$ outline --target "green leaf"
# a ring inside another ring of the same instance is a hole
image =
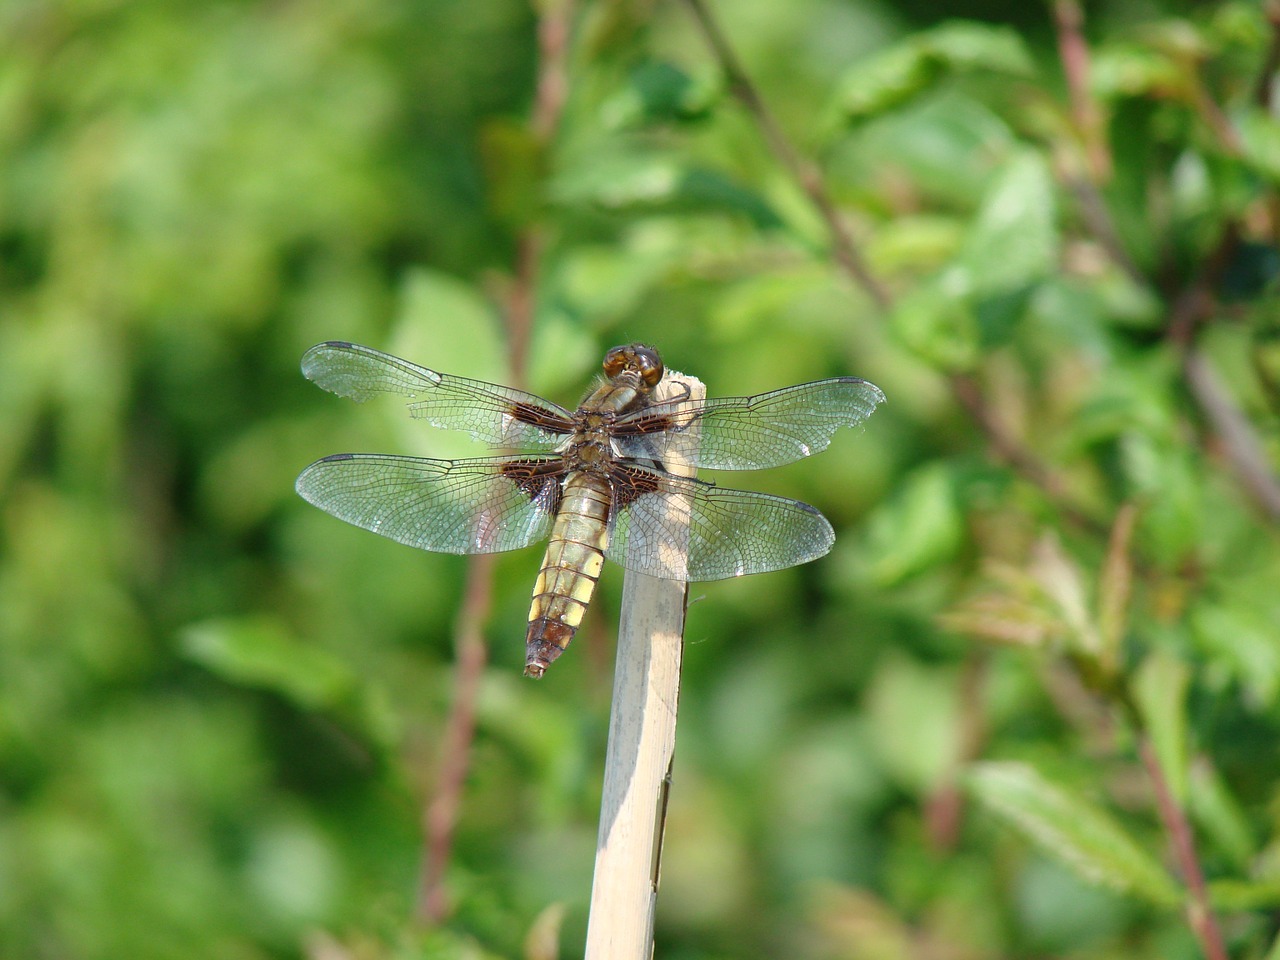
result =
[[[1268,910],[1272,911],[1280,906],[1280,879],[1269,878],[1261,881],[1226,879],[1213,880],[1207,885],[1211,904],[1217,909],[1232,912]]]
[[[407,272],[399,291],[399,302],[389,348],[405,358],[439,371],[489,380],[504,381],[510,372],[502,328],[491,302],[473,285],[436,270],[417,268]]]
[[[1181,804],[1186,797],[1189,761],[1187,735],[1186,696],[1191,673],[1186,663],[1164,649],[1157,649],[1144,659],[1133,678],[1133,689],[1148,730],[1161,768],[1176,800]]]
[[[933,85],[940,73],[938,65],[912,42],[887,49],[857,65],[845,74],[840,83],[838,98],[838,109],[845,120],[864,120],[892,110]]]
[[[1260,109],[1247,110],[1237,122],[1246,161],[1260,174],[1272,181],[1273,185],[1280,184],[1280,121]]]
[[[601,111],[606,128],[618,129],[665,121],[688,121],[705,118],[720,95],[719,83],[711,75],[697,80],[671,63],[660,61],[649,61],[633,70],[623,91],[606,102]]]
[[[1206,756],[1198,758],[1191,768],[1189,782],[1189,808],[1195,821],[1218,848],[1229,857],[1238,870],[1246,871],[1257,852],[1257,842],[1247,813],[1230,786]]]
[[[803,261],[790,268],[776,268],[744,277],[727,289],[710,312],[706,322],[718,335],[738,338],[778,329],[778,323],[785,322],[791,332],[802,326],[797,314],[802,314],[804,299],[831,289],[831,272],[826,265],[817,261]]]
[[[1016,155],[1003,166],[984,197],[976,217],[966,237],[957,262],[970,274],[972,290],[978,294],[1000,294],[1021,289],[1053,273],[1057,267],[1059,248],[1052,177],[1045,159],[1039,154],[1028,150]]]
[[[891,656],[879,666],[867,694],[867,707],[870,730],[886,767],[902,786],[920,795],[928,793],[955,770],[961,752],[960,692],[956,669],[926,666],[899,656]]]
[[[491,211],[508,227],[519,230],[536,219],[544,205],[544,190],[547,165],[543,147],[528,125],[503,118],[489,121],[481,130],[479,144],[488,186],[487,194]]]
[[[1009,343],[1030,308],[1035,290],[1029,287],[978,296],[974,298],[973,311],[979,336],[979,345],[985,349]]]
[[[867,250],[872,266],[879,272],[896,273],[909,270],[917,273],[941,266],[959,250],[963,238],[965,225],[956,217],[926,214],[905,214],[882,224],[874,237],[869,239]]]
[[[179,633],[179,645],[183,655],[233,684],[274,691],[307,711],[330,711],[348,720],[377,743],[389,744],[395,741],[395,722],[380,699],[375,698],[343,660],[313,645],[303,642],[272,617],[244,617],[207,620],[187,626]]]
[[[303,643],[272,618],[239,618],[210,620],[187,626],[180,635],[181,648],[186,656],[227,680],[243,685],[272,689],[308,709],[330,707],[350,696],[357,688],[357,679],[344,662],[323,650]]]
[[[554,277],[554,296],[570,311],[589,318],[596,323],[615,321],[632,311],[677,259],[676,252],[661,245],[640,248],[630,245],[581,243],[562,253]]]
[[[773,229],[782,225],[782,220],[769,204],[756,193],[717,171],[703,168],[696,168],[686,171],[678,183],[674,199],[680,209],[698,211],[721,211],[744,215],[759,229]]]
[[[917,470],[908,476],[890,500],[880,506],[868,519],[868,538],[864,555],[873,579],[882,586],[891,586],[950,559],[960,547],[963,537],[963,520],[956,494],[956,481],[952,468],[944,463],[936,463]]]
[[[1027,47],[1016,29],[971,21],[956,20],[943,23],[920,35],[921,42],[929,49],[933,56],[954,70],[986,70],[1012,76],[1029,77],[1035,74],[1034,61]]]
[[[953,73],[982,70],[1022,77],[1034,74],[1033,60],[1017,32],[1009,28],[964,21],[952,21],[919,33],[855,66],[841,79],[837,96],[837,109],[846,120],[862,120],[890,111],[931,88]]]
[[[782,219],[759,194],[717,170],[691,166],[681,159],[643,150],[632,144],[626,149],[602,153],[580,161],[556,178],[553,194],[558,202],[570,205],[588,205],[614,213],[680,214],[727,213],[742,215],[759,228],[770,229],[781,225]]]
[[[914,199],[907,208],[955,217],[957,211],[971,211],[976,198],[984,194],[1003,161],[1026,147],[1007,121],[989,105],[962,90],[948,89],[884,116],[860,131],[855,138],[843,137],[843,128],[838,125],[828,136],[842,135],[836,156],[836,172],[851,183],[865,183],[864,203],[873,208],[885,208],[889,220],[904,213],[904,205],[892,200],[904,186]]]
[[[1142,96],[1180,90],[1186,85],[1185,75],[1175,60],[1165,53],[1144,45],[1133,43],[1119,43],[1100,47],[1094,52],[1090,72],[1090,87],[1093,94],[1101,99]]]
[[[1280,691],[1280,640],[1277,636],[1275,618],[1262,605],[1245,596],[1234,596],[1218,601],[1205,600],[1197,603],[1190,615],[1192,631],[1202,649],[1228,668],[1245,690],[1255,709],[1270,709]]]
[[[1063,861],[1087,881],[1137,896],[1159,906],[1174,906],[1182,900],[1181,893],[1160,864],[1134,841],[1107,811],[1051,782],[1027,764],[1015,762],[991,762],[974,765],[966,780],[974,797],[995,816],[1008,823],[1048,853]]]
[[[1023,150],[1004,165],[990,185],[954,261],[931,280],[922,283],[897,302],[892,319],[894,331],[911,349],[944,370],[964,370],[976,362],[980,349],[1007,342],[1028,309],[1034,284],[1053,275],[1057,266],[1059,241],[1056,226],[1052,180],[1046,164],[1038,154]]]
[[[962,371],[970,368],[977,362],[980,336],[978,322],[969,299],[969,277],[961,270],[949,269],[922,283],[896,301],[890,320],[893,332],[903,344],[932,365],[944,371]]]

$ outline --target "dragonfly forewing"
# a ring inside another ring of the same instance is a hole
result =
[[[316,345],[303,354],[302,367],[304,375],[328,391],[361,402],[378,393],[393,393],[410,398],[410,415],[438,427],[462,431],[481,441],[497,446],[534,451],[552,451],[574,429],[570,412],[535,395],[509,387],[440,373],[362,345],[341,341],[332,341]]]
[[[866,420],[885,396],[876,385],[857,378],[836,378],[792,386],[750,397],[719,398],[679,405],[657,404],[620,420],[616,429],[618,450],[626,457],[644,458],[649,436],[666,431],[673,436],[697,424],[698,441],[689,448],[697,466],[710,469],[743,470],[765,469],[790,463],[826,449],[838,428],[857,426]]]

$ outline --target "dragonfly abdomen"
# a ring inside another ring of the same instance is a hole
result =
[[[608,519],[612,493],[607,480],[594,474],[579,472],[571,475],[565,483],[562,500],[535,587],[529,615],[525,672],[527,676],[540,677],[548,665],[565,650],[579,627],[600,575],[608,542]]]

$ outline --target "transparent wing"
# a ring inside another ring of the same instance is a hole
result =
[[[834,531],[818,510],[801,502],[762,493],[727,489],[634,466],[615,468],[611,473],[616,501],[606,556],[629,570],[664,579],[683,581],[717,580],[791,567],[826,555],[834,542]]]
[[[306,377],[330,392],[361,402],[380,391],[411,397],[410,414],[440,428],[461,430],[482,441],[499,446],[536,451],[554,449],[573,428],[570,412],[533,394],[499,385],[443,374],[364,346],[342,341],[330,341],[312,347],[302,357],[302,371]]]
[[[340,454],[320,459],[303,470],[296,483],[297,492],[306,500],[338,518],[407,545],[434,552],[461,554],[494,553],[521,548],[548,537],[560,499],[562,464],[555,458],[499,457],[450,461],[371,454]]]
[[[885,398],[880,388],[869,382],[856,378],[836,378],[792,386],[754,396],[657,404],[620,418],[614,428],[616,448],[625,457],[650,460],[664,430],[671,437],[693,430],[697,434],[686,453],[698,467],[735,470],[764,469],[792,462],[826,449],[837,428],[862,424]]]

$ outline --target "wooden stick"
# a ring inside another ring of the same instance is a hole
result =
[[[586,960],[648,960],[652,956],[654,922],[662,841],[675,740],[687,584],[628,572],[624,583],[600,822],[585,953]],[[680,395],[685,384],[693,400],[706,396],[701,382],[670,370],[654,394],[657,401]],[[691,476],[694,468],[670,449],[664,453],[663,464],[670,472]],[[681,514],[680,504],[673,504],[671,515]],[[672,544],[673,548],[684,550],[687,544]]]

